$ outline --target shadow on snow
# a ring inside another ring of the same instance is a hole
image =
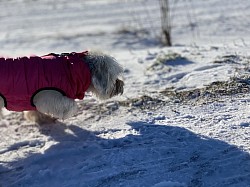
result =
[[[53,145],[44,152],[32,154],[31,152],[26,158],[8,163],[8,168],[0,165],[0,186],[51,186],[98,186],[102,187],[109,186],[152,186],[164,181],[169,181],[178,182],[184,186],[196,187],[197,186],[242,186],[240,187],[249,186],[250,182],[250,155],[236,147],[219,140],[209,138],[198,135],[184,128],[178,127],[150,124],[143,122],[132,122],[127,124],[139,135],[131,135],[118,139],[108,139],[100,138],[100,134],[113,133],[120,130],[112,130],[105,132],[93,132],[85,130],[75,125],[68,125],[61,123],[40,126],[41,132],[49,137],[58,143]]]

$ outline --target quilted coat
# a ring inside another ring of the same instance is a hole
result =
[[[91,76],[89,68],[87,64],[83,62],[83,56],[87,54],[87,52],[80,53],[74,53],[58,55],[54,54],[49,54],[41,57],[37,56],[14,58],[0,58],[0,95],[5,99],[5,107],[9,110],[13,111],[36,110],[36,109],[33,103],[33,98],[36,93],[42,90],[56,90],[70,98],[75,99],[83,99],[84,95],[90,84],[91,80]]]

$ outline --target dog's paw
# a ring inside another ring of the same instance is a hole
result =
[[[24,117],[26,120],[40,124],[46,124],[55,123],[57,119],[52,117],[52,116],[44,114],[40,112],[36,111],[24,111],[23,113]]]

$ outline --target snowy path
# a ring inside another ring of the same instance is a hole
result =
[[[0,142],[0,173],[2,186],[91,186],[143,186],[147,187],[176,186],[206,186],[224,187],[233,186],[246,187],[250,185],[250,148],[249,139],[250,135],[249,94],[218,96],[213,102],[204,100],[203,104],[192,102],[187,104],[177,101],[172,101],[161,93],[164,84],[176,86],[176,90],[202,88],[204,81],[208,84],[214,81],[226,81],[232,76],[242,75],[248,71],[249,63],[246,53],[238,56],[223,56],[224,50],[207,50],[203,48],[187,48],[178,47],[164,50],[156,49],[150,52],[139,51],[128,57],[126,53],[115,53],[126,69],[133,64],[134,69],[125,70],[126,89],[124,95],[106,103],[99,103],[89,97],[79,103],[80,112],[77,116],[65,121],[54,124],[39,125],[24,121],[20,113],[6,113],[1,123]],[[177,63],[170,61],[161,69],[151,70],[147,69],[163,54],[172,54],[173,51],[192,59],[192,63],[185,63],[178,58],[173,60]],[[145,102],[139,99],[141,95],[150,96],[155,100]],[[182,77],[199,77],[202,71],[202,79],[194,81]],[[172,68],[164,80],[166,66]],[[188,71],[182,76],[178,76],[183,73],[184,66]],[[212,68],[213,73],[209,73]]]
[[[227,104],[217,102],[203,106],[194,107],[186,105],[176,106],[166,106],[157,111],[141,111],[137,109],[130,112],[126,107],[116,111],[112,115],[94,123],[95,119],[82,121],[78,119],[74,119],[60,123],[40,126],[25,123],[1,126],[1,137],[5,137],[5,142],[11,142],[14,138],[19,140],[1,152],[1,166],[0,170],[1,182],[3,186],[40,186],[155,186],[159,183],[176,182],[177,186],[248,186],[250,182],[249,178],[250,174],[249,131],[250,124],[248,111],[249,107],[245,102],[250,99],[245,97],[234,99],[227,98]],[[10,134],[6,137],[2,134]]]

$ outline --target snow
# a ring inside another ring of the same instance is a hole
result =
[[[173,9],[173,47],[162,47],[155,38],[160,27],[159,22],[158,1],[136,0],[120,1],[114,0],[104,1],[79,1],[17,0],[7,1],[0,1],[0,43],[1,47],[0,52],[2,56],[14,56],[35,54],[41,55],[53,52],[61,52],[82,51],[86,49],[99,49],[111,53],[124,66],[125,91],[123,95],[105,102],[97,101],[89,95],[82,101],[78,101],[79,107],[78,115],[64,121],[59,121],[54,124],[45,124],[41,125],[25,121],[20,113],[4,111],[0,124],[0,187],[28,186],[37,187],[45,186],[86,187],[108,186],[173,187],[250,187],[250,119],[249,70],[250,64],[249,43],[249,1],[224,0],[194,1],[170,1]],[[224,92],[220,92],[221,87],[211,87],[219,81],[226,81]],[[228,84],[232,79],[237,81],[233,84]],[[183,97],[175,93],[187,93]],[[142,32],[147,29],[148,33]]]
[[[181,183],[169,181],[166,182],[165,180],[164,182],[160,182],[160,183],[154,185],[153,187],[184,187],[187,185],[184,185]]]

